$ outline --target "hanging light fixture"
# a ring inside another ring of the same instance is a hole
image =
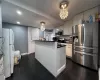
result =
[[[62,1],[60,4],[60,14],[59,14],[61,19],[66,19],[68,16],[68,1]]]
[[[43,31],[45,30],[45,22],[40,22],[41,26],[40,30],[41,28],[41,31]]]

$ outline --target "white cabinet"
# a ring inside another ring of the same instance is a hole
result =
[[[69,20],[71,21],[67,21],[64,25],[64,30],[63,28],[64,32],[64,35],[71,35],[72,33],[73,20]]]
[[[28,53],[34,53],[35,51],[35,41],[33,40],[39,40],[39,29],[37,28],[28,27]]]
[[[76,15],[73,19],[73,26],[77,25],[82,23],[83,17],[83,13]]]
[[[86,20],[85,21],[89,20],[89,17],[90,15],[95,16],[96,13],[98,13],[98,7],[94,8],[84,12],[77,15],[73,18],[73,26],[77,25],[82,23],[82,20]]]
[[[65,28],[62,26],[61,26],[56,29],[62,30]]]
[[[72,57],[72,44],[67,44],[66,47],[66,56],[71,57]]]
[[[64,35],[68,35],[69,33],[69,27],[65,26],[67,27],[64,27],[64,31],[63,29],[64,32]]]
[[[39,40],[39,29],[37,28],[32,28],[32,40]]]
[[[94,8],[90,10],[84,12],[84,20],[87,21],[88,20],[89,22],[89,17],[90,15],[95,16],[96,13],[98,13],[98,7]]]

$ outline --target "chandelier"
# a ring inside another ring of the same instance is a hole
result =
[[[60,14],[59,14],[61,19],[66,19],[68,16],[68,2],[66,1],[62,1],[60,4]]]
[[[41,26],[40,30],[41,28],[41,31],[43,31],[45,30],[45,22],[40,22]]]

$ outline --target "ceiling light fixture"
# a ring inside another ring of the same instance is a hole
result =
[[[61,19],[66,19],[68,16],[68,1],[62,1],[60,4],[60,14],[59,14]]]
[[[20,22],[18,21],[15,23],[20,24]]]
[[[40,27],[41,31],[43,31],[45,30],[45,22],[40,22],[41,28]]]
[[[16,11],[18,15],[22,15],[22,12],[18,10]]]

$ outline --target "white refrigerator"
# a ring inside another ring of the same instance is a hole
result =
[[[14,66],[14,34],[12,29],[7,29],[3,28],[3,43],[4,41],[3,46],[4,60],[4,74],[5,78],[10,77],[13,72]]]

